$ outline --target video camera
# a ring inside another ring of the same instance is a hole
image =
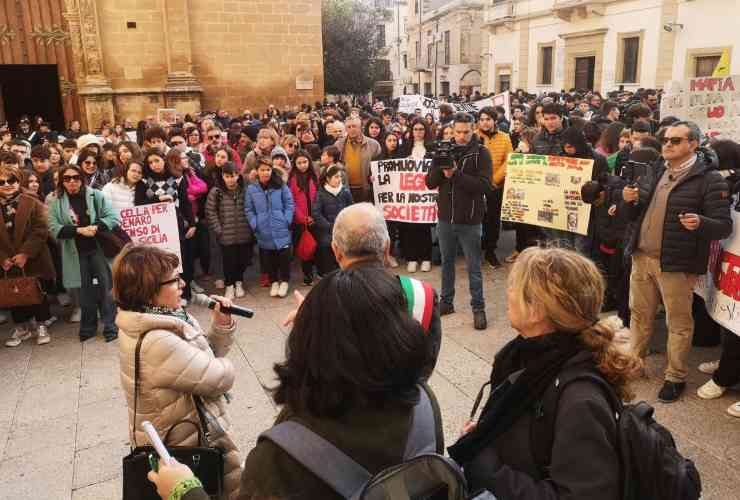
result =
[[[450,169],[455,167],[454,162],[460,158],[466,147],[465,145],[460,145],[451,140],[449,141],[436,141],[434,151],[433,158],[442,169]]]

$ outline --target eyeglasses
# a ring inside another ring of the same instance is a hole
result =
[[[688,138],[684,137],[664,137],[660,140],[663,145],[667,145],[669,143],[674,146],[677,145],[681,144],[684,140],[688,141]]]
[[[298,144],[294,144],[295,143],[291,144],[286,144],[286,147],[293,148],[299,147],[298,146]]]
[[[62,178],[63,182],[77,182],[81,180],[81,176],[79,175],[64,175]]]
[[[10,185],[14,185],[18,183],[18,179],[16,177],[12,176],[5,180],[0,179],[0,188],[1,186]]]
[[[173,283],[178,283],[178,286],[181,279],[178,275],[178,277],[176,277],[166,281],[160,283],[159,286],[162,287],[169,285]]]
[[[222,138],[221,137],[221,135],[210,135],[209,134],[208,139],[212,141],[215,140]]]

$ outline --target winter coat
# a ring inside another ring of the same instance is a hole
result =
[[[220,244],[225,246],[249,243],[253,242],[253,233],[246,216],[244,205],[245,201],[244,189],[240,187],[233,191],[229,191],[215,186],[209,193],[206,204],[206,215],[208,226],[212,229]]]
[[[561,135],[564,129],[561,129],[552,134],[544,128],[534,137],[531,153],[533,154],[559,156],[563,154]]]
[[[508,155],[513,152],[513,149],[510,137],[506,132],[497,129],[491,137],[481,130],[478,130],[477,134],[481,142],[488,150],[492,160],[493,169],[492,182],[496,187],[503,187],[505,179]]]
[[[258,244],[261,249],[278,250],[291,246],[290,224],[292,223],[294,214],[294,202],[291,192],[284,184],[275,171],[273,171],[273,176],[266,189],[258,182],[248,185],[245,194],[245,212],[250,225],[256,236]]]
[[[702,275],[707,272],[710,246],[711,241],[727,238],[732,232],[733,223],[730,213],[730,197],[729,188],[717,168],[716,158],[698,150],[696,160],[684,177],[680,179],[670,192],[667,202],[662,238],[660,263],[662,272],[682,272]],[[639,246],[639,237],[646,210],[652,200],[657,184],[668,167],[660,160],[657,164],[638,180],[639,199],[636,204],[622,202],[620,209],[625,210],[626,216],[635,223],[627,249],[626,254],[631,256]],[[682,213],[697,213],[701,220],[699,227],[692,232],[684,228],[677,217]]]
[[[70,214],[70,204],[66,191],[61,197],[57,197],[50,205],[48,222],[51,235],[61,243],[62,257],[62,268],[63,284],[65,288],[81,288],[81,278],[78,252],[74,238],[67,238],[59,239],[59,234],[65,226],[75,226]],[[101,191],[85,187],[86,203],[91,225],[95,225],[99,222],[103,223],[110,230],[119,225],[120,221],[119,215],[112,208],[110,203]]]
[[[237,370],[226,356],[232,344],[236,323],[226,328],[213,325],[207,335],[195,319],[193,325],[171,316],[130,311],[119,309],[116,319],[119,330],[119,353],[121,385],[127,401],[129,429],[131,442],[140,445],[150,442],[141,426],[142,421],[149,420],[163,438],[174,425],[184,421],[200,422],[192,395],[200,396],[206,409],[216,418],[227,434],[210,444],[225,449],[225,488],[230,499],[236,498],[241,467],[238,449],[228,434],[230,423],[226,413],[223,395],[233,386]],[[167,446],[195,446],[199,443],[198,433],[193,425],[184,424],[173,428],[168,437]],[[139,337],[147,332],[141,346],[139,372],[139,389],[136,415],[134,415],[134,386],[135,350]]]
[[[363,135],[360,153],[361,160],[362,180],[361,188],[365,191],[369,191],[371,187],[369,182],[370,172],[370,163],[380,157],[382,153],[380,144],[375,140]],[[337,147],[341,154],[340,160],[346,165],[344,157],[345,151],[345,147],[348,137],[344,136],[339,138],[333,145]]]
[[[617,433],[615,416],[603,389],[589,381],[573,381],[559,396],[552,448],[549,479],[544,479],[534,456],[533,428],[539,407],[523,414],[502,434],[464,468],[471,490],[488,489],[498,498],[509,500],[616,500],[620,498],[621,477],[617,444]],[[576,355],[565,364],[561,372],[583,365],[593,365],[592,354],[584,351]],[[558,390],[553,383],[545,392],[541,400],[551,400],[546,392]]]
[[[200,211],[203,206],[200,202],[206,200],[200,200],[208,195],[208,187],[206,182],[197,175],[191,171],[190,173],[184,174],[188,183],[187,186],[187,197],[191,204],[193,216],[197,219],[202,218],[204,211]]]
[[[246,177],[250,173],[257,168],[260,160],[264,158],[271,159],[271,152],[264,155],[258,147],[247,153],[244,164],[245,166],[243,173]]]
[[[116,213],[120,213],[120,210],[134,207],[134,201],[135,187],[130,187],[120,179],[119,181],[111,182],[107,184],[103,187],[102,192],[110,203],[112,208]]]
[[[455,174],[450,178],[445,177],[442,169],[435,157],[426,178],[426,186],[430,189],[438,189],[438,219],[447,223],[460,224],[481,224],[485,211],[485,203],[484,196],[491,192],[492,162],[488,149],[481,144],[475,134],[460,156]]]
[[[309,194],[308,198],[298,185],[298,181],[295,175],[294,175],[289,178],[288,185],[294,200],[295,208],[293,221],[295,224],[303,226],[307,223],[307,217],[312,216],[311,209],[316,200],[317,194],[317,184],[314,179],[309,177],[308,181],[309,189]],[[309,208],[309,197],[311,202]]]
[[[334,223],[339,213],[342,210],[353,203],[352,195],[345,184],[336,196],[331,193],[323,186],[320,187],[316,197],[316,200],[312,208],[312,214],[318,235],[318,245],[321,247],[329,247],[331,243]]]
[[[301,424],[330,442],[373,474],[391,466],[403,462],[403,453],[412,423],[412,408],[389,404],[383,408],[354,407],[340,418],[319,418],[306,413],[297,414],[285,406],[274,424],[286,421],[293,421]],[[298,498],[306,499],[339,500],[343,498],[307,469],[296,461],[270,440],[259,440],[247,457],[241,483],[240,499]],[[434,411],[438,454],[443,452],[443,438],[439,408],[433,392],[427,387]]]
[[[14,221],[13,234],[9,234],[5,224],[3,210],[0,209],[0,263],[22,253],[29,257],[23,270],[26,276],[39,277],[46,280],[53,280],[56,274],[52,258],[47,243],[49,232],[47,221],[47,211],[45,205],[32,195],[20,193]],[[10,272],[21,274],[17,267],[13,267]]]

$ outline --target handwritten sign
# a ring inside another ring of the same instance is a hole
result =
[[[177,112],[176,108],[158,108],[157,113],[157,123],[162,124],[166,123],[169,124],[173,124],[176,122]]]
[[[437,223],[437,191],[428,189],[425,184],[425,179],[428,171],[431,166],[431,159],[418,160],[410,158],[402,159],[375,161],[371,163],[371,170],[375,203],[387,221],[397,221],[415,223]]]
[[[509,154],[507,166],[507,172],[504,188],[501,220],[528,224],[586,235],[588,230],[591,206],[582,202],[580,192],[583,184],[591,180],[593,165],[593,160],[552,156],[521,154]]]
[[[120,210],[121,227],[130,237],[134,243],[154,245],[175,254],[181,259],[179,234],[177,218],[174,204],[169,202],[132,207]],[[182,271],[181,264],[178,271]]]
[[[444,103],[435,99],[427,98],[421,95],[403,95],[399,97],[398,111],[410,114],[414,114],[416,109],[420,109],[423,117],[431,113],[437,120],[439,117],[439,106]],[[490,106],[500,106],[504,107],[507,120],[511,120],[510,112],[509,93],[505,92],[491,97],[468,103],[449,103],[453,108],[454,112],[479,112],[483,107]]]
[[[696,122],[703,132],[713,139],[728,139],[740,142],[740,76],[735,76],[715,78],[707,77],[690,79],[684,82],[671,82],[667,87],[667,91],[661,102],[661,117],[675,116],[683,120],[688,120]]]

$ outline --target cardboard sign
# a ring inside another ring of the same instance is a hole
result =
[[[593,160],[553,156],[512,153],[508,156],[506,177],[504,188],[501,220],[522,223],[587,235],[590,216],[591,206],[582,202],[580,193],[582,185],[592,179]]]
[[[435,120],[439,120],[439,106],[444,103],[435,99],[431,99],[420,95],[402,95],[399,99],[398,111],[410,114],[414,114],[416,109],[421,109],[422,117],[430,113],[434,116]],[[505,92],[494,96],[469,103],[449,103],[453,108],[455,112],[477,112],[484,107],[489,106],[503,106],[505,110],[507,120],[511,120],[509,98],[509,93]]]
[[[695,78],[682,82],[672,82],[665,87],[667,91],[661,101],[661,117],[675,116],[683,120],[695,121],[705,135],[713,139],[728,139],[740,142],[740,76],[735,76],[712,78],[714,77]]]
[[[721,242],[716,241],[711,243],[710,259],[708,272],[699,278],[694,291],[704,299],[708,313],[716,322],[740,336],[740,233],[737,228],[740,223],[740,213],[732,209],[731,213],[733,220],[733,233],[725,240]]]
[[[168,202],[138,206],[120,210],[121,228],[128,234],[134,243],[154,245],[175,254],[181,259],[178,223],[174,203]],[[178,270],[182,273],[182,262]]]
[[[173,124],[176,122],[177,110],[174,108],[158,108],[157,113],[157,122],[160,124],[166,123],[169,124]]]
[[[376,161],[371,163],[371,170],[375,203],[376,207],[383,213],[385,220],[415,223],[437,223],[437,191],[428,189],[425,184],[425,178],[431,166],[432,159],[417,160],[412,158]]]

